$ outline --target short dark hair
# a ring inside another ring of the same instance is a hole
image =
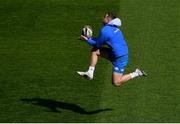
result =
[[[109,15],[107,16],[110,17],[113,19],[117,18],[116,17],[116,16],[115,12],[111,11],[110,11],[105,14]]]

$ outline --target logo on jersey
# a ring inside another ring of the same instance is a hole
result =
[[[121,69],[121,72],[125,71],[123,70],[125,69]]]
[[[120,69],[117,67],[115,67],[114,70],[118,71]]]
[[[117,29],[113,32],[116,33],[120,30],[118,29]]]

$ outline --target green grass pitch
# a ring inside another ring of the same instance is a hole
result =
[[[180,22],[180,0],[0,0],[0,122],[180,122],[180,75],[179,71],[180,32],[179,28]],[[133,71],[137,67],[143,68],[149,74],[149,78],[137,78],[120,87],[114,87],[111,83],[111,73],[112,69],[111,64],[105,60],[100,58],[95,71],[95,77],[91,82],[77,75],[75,71],[82,70],[87,70],[89,61],[89,54],[91,47],[84,42],[79,41],[78,38],[82,27],[87,24],[91,25],[94,30],[94,36],[98,36],[98,32],[102,25],[101,21],[105,12],[113,9],[116,11],[122,20],[122,30],[129,47],[129,64],[126,69],[126,73]]]

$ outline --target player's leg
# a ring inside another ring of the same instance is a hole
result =
[[[124,76],[124,72],[126,65],[127,67],[128,60],[128,56],[124,57],[123,59],[123,57],[121,58],[115,59],[117,60],[112,61],[113,67],[112,79],[112,83],[117,86],[119,86],[124,83],[131,79],[131,78],[130,74],[125,74]]]
[[[113,72],[112,77],[112,82],[115,86],[119,86],[132,79],[140,76],[147,76],[147,74],[143,71],[139,69],[137,69],[133,72],[128,74],[123,75],[123,73],[121,73]]]
[[[109,49],[108,48],[104,48],[98,49],[94,47],[93,47],[91,51],[90,58],[90,62],[88,71],[84,72],[78,72],[80,71],[77,72],[79,75],[87,77],[89,80],[93,79],[94,71],[95,71],[95,67],[98,61],[98,57],[100,56],[104,58],[109,59]]]
[[[95,67],[98,61],[98,58],[100,54],[100,50],[94,47],[91,49],[90,59],[89,68],[87,72],[87,73],[90,78],[88,79],[93,79],[94,71],[95,71]]]
[[[99,57],[100,53],[99,49],[98,49],[94,47],[91,49],[90,60],[90,64],[88,65],[95,68],[96,65],[98,60],[98,55]]]
[[[91,77],[89,78],[93,78],[94,73],[95,69],[95,67],[98,61],[98,57],[100,56],[104,58],[109,60],[110,59],[109,56],[110,49],[105,47],[103,47],[99,49],[98,49],[95,47],[94,46],[91,50],[90,58],[90,62],[88,72],[87,70],[87,75]]]
[[[89,68],[88,71],[84,72],[78,72],[80,71],[77,72],[79,75],[87,77],[90,81],[91,79],[92,81],[94,73],[96,64],[97,64],[98,58],[98,57],[100,54],[100,53],[99,49],[98,49],[94,47],[91,49],[90,58]]]
[[[124,75],[124,71],[126,66],[127,66],[128,60],[128,55],[121,57],[113,61],[112,60],[113,68],[112,79],[112,83],[117,86],[119,86],[128,81],[136,77],[141,76],[147,76],[147,74],[143,71],[139,70],[141,69],[136,69],[134,72],[127,74]]]
[[[110,49],[106,47],[101,47],[103,48],[98,49],[94,47],[93,47],[91,51],[90,58],[90,64],[88,64],[92,67],[95,67],[97,63],[98,59],[99,56],[104,58],[108,60],[110,60],[109,53],[110,53]]]
[[[130,75],[131,74],[126,74],[124,75],[120,73],[113,72],[112,77],[112,82],[115,86],[119,86],[128,81],[131,79],[132,79]]]

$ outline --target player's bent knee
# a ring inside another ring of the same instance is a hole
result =
[[[91,52],[95,52],[99,50],[98,48],[94,47],[91,49]]]
[[[121,86],[123,84],[119,81],[112,81],[112,84],[115,86]]]
[[[91,53],[96,55],[100,55],[100,54],[99,50],[95,50],[97,51],[91,51]]]
[[[123,82],[122,78],[123,74],[115,73],[113,73],[112,80],[112,84],[115,86],[120,86],[124,83]]]

